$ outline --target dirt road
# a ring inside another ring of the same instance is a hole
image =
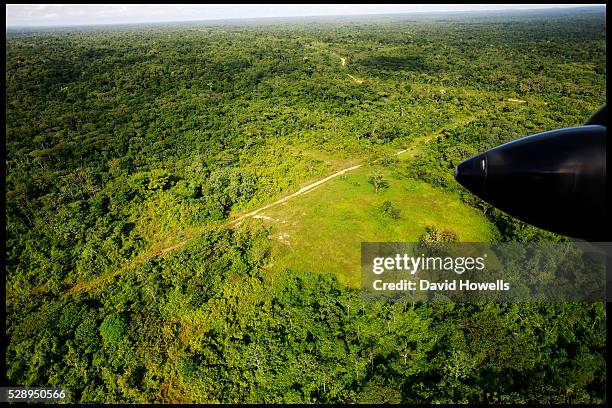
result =
[[[354,75],[348,74],[347,74],[350,79],[359,84],[363,83],[364,81],[353,76]]]
[[[260,212],[277,205],[285,202],[291,199],[301,195],[335,178],[348,172],[359,168],[363,166],[363,163],[340,170],[322,179],[301,188],[297,191],[291,194],[281,198],[271,203],[250,212],[230,221],[228,225],[238,225],[243,219],[254,216]],[[393,155],[397,156],[411,150],[411,147],[397,152]],[[375,163],[381,159],[378,159],[374,161]]]

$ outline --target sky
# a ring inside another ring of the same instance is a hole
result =
[[[181,4],[122,5],[118,4],[98,5],[58,4],[52,5],[46,4],[40,5],[6,4],[6,27],[49,26],[63,26],[78,25],[186,21],[243,18],[272,17],[342,15],[376,14],[457,11],[511,10],[585,6],[578,4],[451,4],[308,4],[211,4],[203,5]]]

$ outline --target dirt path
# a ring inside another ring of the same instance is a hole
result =
[[[352,80],[357,83],[360,84],[364,82],[364,80],[359,79],[350,74],[347,74],[351,79]]]
[[[347,74],[350,79],[356,83],[360,84],[364,83],[364,80],[358,78],[350,74]],[[347,58],[343,57],[339,57],[341,61],[341,65],[344,67],[346,66],[347,62]]]
[[[364,166],[364,162],[338,171],[324,178],[301,188],[297,191],[291,194],[281,198],[273,202],[241,216],[229,222],[231,226],[237,225],[244,219],[249,217],[262,218],[268,218],[264,216],[257,216],[258,213],[265,210],[294,198],[303,194],[333,179],[346,173]],[[415,147],[411,147],[394,153],[396,157],[411,150]],[[372,163],[375,163],[381,160],[380,158],[373,161]]]
[[[260,212],[264,210],[285,202],[306,192],[326,182],[347,172],[359,168],[364,164],[359,164],[339,171],[335,173],[320,180],[303,187],[297,191],[287,196],[281,198],[271,203],[241,216],[231,221],[228,225],[236,225],[245,218],[254,216]]]

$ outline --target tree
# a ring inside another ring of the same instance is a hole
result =
[[[368,178],[368,182],[374,186],[375,192],[378,192],[379,190],[387,188],[389,186],[386,180],[384,180],[382,174],[377,172]]]
[[[124,336],[127,330],[128,326],[124,318],[117,314],[111,314],[104,318],[99,328],[100,334],[105,345],[113,346],[118,343],[120,339]]]

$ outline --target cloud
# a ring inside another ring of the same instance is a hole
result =
[[[43,19],[56,19],[60,18],[60,14],[58,13],[47,13],[42,16]]]

